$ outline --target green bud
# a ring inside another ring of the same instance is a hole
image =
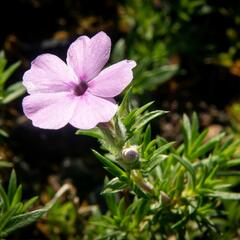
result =
[[[123,149],[122,152],[122,161],[125,166],[132,169],[134,168],[138,168],[139,166],[139,153],[136,145],[134,145]]]
[[[123,149],[122,154],[123,159],[130,162],[134,161],[139,158],[139,154],[137,148],[137,146],[130,146],[130,147]]]

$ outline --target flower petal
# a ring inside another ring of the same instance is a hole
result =
[[[32,62],[30,70],[26,71],[23,77],[23,84],[27,89],[28,93],[48,93],[53,92],[68,91],[68,90],[74,82],[78,84],[78,80],[71,68],[68,67],[61,59],[56,56],[52,54],[43,54],[39,56]]]
[[[72,117],[75,108],[75,104],[73,100],[74,96],[69,95],[69,93],[62,92],[60,93],[55,93],[33,94],[28,96],[23,99],[23,109],[24,113],[28,118],[32,120],[34,126],[39,127],[45,129],[58,129],[64,127],[69,121]]]
[[[136,65],[135,61],[124,60],[122,61],[117,63],[109,67],[104,69],[100,74],[88,83],[89,88],[89,92],[97,96],[104,97],[113,97],[121,93],[132,80],[133,78],[132,67],[133,69]]]
[[[70,124],[77,128],[82,129],[90,129],[95,127],[98,123],[103,122],[107,122],[111,120],[115,114],[118,108],[117,104],[115,103],[114,99],[110,99],[102,98],[89,94],[91,93],[86,92],[85,94],[79,97],[76,97],[75,100],[77,104],[75,111],[71,120],[70,119]]]
[[[88,81],[95,77],[101,70],[107,62],[109,58],[110,54],[111,46],[111,41],[107,34],[103,32],[99,32],[99,33],[92,37],[91,39],[85,36],[81,36],[74,42],[70,46],[68,50],[67,57],[67,64],[73,69],[76,74],[81,80]]]

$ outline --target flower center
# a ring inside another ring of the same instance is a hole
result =
[[[74,89],[74,93],[76,96],[80,96],[84,94],[86,91],[88,87],[87,82],[83,81],[81,81],[79,85],[76,85]]]

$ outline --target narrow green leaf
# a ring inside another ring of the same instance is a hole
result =
[[[155,101],[152,101],[144,105],[136,110],[135,114],[136,118],[138,116],[148,109],[154,102]]]
[[[236,151],[240,144],[240,140],[236,140],[232,142],[231,141],[231,145],[230,143],[222,152],[222,156],[223,154],[227,159],[227,157],[231,157]]]
[[[185,215],[184,217],[173,225],[171,227],[172,229],[176,229],[176,228],[181,226],[182,224],[182,226],[186,225],[187,218]]]
[[[125,58],[124,54],[126,50],[126,43],[124,38],[120,38],[115,44],[111,55],[111,61],[114,63],[120,61]]]
[[[1,160],[0,161],[0,168],[8,168],[13,166],[13,164],[9,162]]]
[[[207,136],[208,130],[209,129],[205,129],[194,141],[191,147],[190,152],[193,153],[201,146],[202,146],[202,143],[206,136]]]
[[[225,135],[225,133],[222,133],[218,135],[209,140],[209,141],[198,148],[195,153],[192,154],[192,157],[193,159],[203,155],[214,148],[217,143],[219,143],[219,142]]]
[[[118,141],[123,141],[122,144],[124,144],[124,142],[127,136],[126,134],[127,130],[126,130],[125,126],[117,114],[114,119],[114,124],[115,128],[116,136],[118,136],[118,140],[117,138]]]
[[[22,214],[12,217],[5,229],[0,233],[0,237],[5,237],[14,231],[20,228],[22,228],[34,222],[41,217],[47,212],[47,209],[43,208],[37,210]]]
[[[108,208],[111,212],[114,216],[115,215],[117,211],[117,205],[116,198],[116,194],[110,194],[112,193],[104,195]]]
[[[149,142],[147,146],[146,147],[146,148],[144,152],[144,158],[147,158],[148,154],[151,155],[154,150],[155,150],[156,146],[157,139],[154,139],[150,142]]]
[[[150,158],[155,158],[164,153],[165,153],[165,151],[169,149],[174,143],[175,145],[175,142],[171,142],[167,143],[162,146],[161,146],[158,148],[153,152],[153,156]]]
[[[149,161],[146,161],[146,163],[142,163],[143,167],[143,171],[146,173],[148,173],[152,171],[155,167],[159,166],[162,162],[168,158],[168,157],[169,156],[165,155],[162,154],[150,159]]]
[[[14,169],[13,169],[11,173],[11,174],[8,186],[8,198],[10,203],[11,203],[14,197],[17,187],[17,182],[16,173]]]
[[[118,191],[122,191],[129,186],[128,185],[127,183],[122,181],[117,177],[115,178],[114,178],[107,182],[104,187],[104,191],[100,194],[106,194],[120,192]]]
[[[184,141],[186,148],[186,153],[188,156],[190,146],[191,146],[192,135],[191,124],[189,119],[187,115],[185,113],[183,116],[182,125],[183,133]]]
[[[20,65],[20,62],[17,62],[13,64],[9,67],[1,74],[0,79],[0,85],[3,85],[14,72]]]
[[[191,128],[192,132],[192,139],[195,139],[197,137],[199,129],[199,122],[198,117],[195,111],[192,116],[192,130]]]
[[[120,221],[123,219],[125,210],[125,199],[123,198],[122,197],[118,203],[117,214]]]
[[[195,186],[196,179],[195,172],[195,171],[192,165],[189,161],[174,154],[173,155],[174,159],[175,159],[183,165],[190,174],[190,175],[192,179],[193,185]]]
[[[40,197],[36,196],[34,197],[33,197],[24,203],[22,210],[22,212],[26,212],[27,210],[33,206],[33,205],[39,198]]]
[[[12,202],[10,202],[10,207],[12,207],[21,201],[22,195],[22,185],[19,185],[16,191],[12,200]]]
[[[7,63],[7,61],[5,57],[4,51],[0,51],[0,73],[1,75]]]
[[[228,167],[232,167],[240,165],[240,159],[238,158],[239,159],[235,159],[227,161],[224,165],[224,166]]]
[[[139,202],[138,206],[137,207],[135,215],[135,219],[138,225],[142,220],[143,218],[149,210],[149,201],[145,199],[141,199]]]
[[[4,228],[10,221],[13,217],[17,211],[21,204],[20,203],[16,205],[12,208],[9,208],[0,218],[0,238],[1,236],[1,235],[3,231],[4,230],[5,230]]]
[[[155,118],[160,116],[166,113],[167,113],[167,111],[157,110],[150,112],[144,114],[143,116],[139,117],[139,118],[132,127],[131,130],[137,131],[146,125],[152,120]]]
[[[16,82],[18,83],[15,83],[9,86],[4,92],[4,99],[3,97],[2,102],[3,104],[7,104],[12,101],[24,94],[26,91],[26,90],[22,84],[21,82]]]
[[[144,199],[138,199],[136,196],[129,207],[128,205],[128,208],[126,210],[126,215],[132,215],[135,211],[138,206],[143,200]]]
[[[123,121],[127,128],[131,126],[133,124],[134,124],[135,119],[136,119],[147,109],[155,102],[151,101],[153,102],[150,102],[146,104],[139,108],[135,109],[134,109],[127,115]]]
[[[113,176],[116,176],[120,178],[127,178],[126,173],[119,167],[115,164],[109,159],[108,158],[101,155],[101,154],[94,150],[92,150],[96,157],[102,162],[105,167],[106,170],[110,172]]]
[[[3,207],[4,205],[3,209],[5,210],[9,209],[9,204],[10,206],[9,202],[8,197],[4,189],[3,188],[3,187],[0,183],[0,197],[3,203]]]
[[[96,128],[91,129],[87,130],[77,130],[75,134],[78,135],[82,135],[89,136],[94,138],[101,139],[103,138],[102,133],[100,129],[96,127]]]
[[[9,137],[9,135],[5,130],[1,129],[0,130],[0,135],[4,137]]]
[[[227,200],[240,200],[240,193],[226,192],[215,191],[215,192],[208,194],[209,196],[216,197]]]
[[[147,127],[145,132],[144,133],[142,147],[142,152],[144,152],[148,144],[150,143],[151,139],[151,128],[150,123]]]
[[[131,85],[127,90],[121,103],[118,110],[118,115],[123,122],[123,119],[132,111],[131,100],[132,92],[131,94],[132,89]]]

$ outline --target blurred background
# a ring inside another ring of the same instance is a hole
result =
[[[0,25],[1,23],[0,48],[4,50],[9,64],[21,60],[21,65],[9,80],[8,84],[21,81],[23,73],[29,68],[32,60],[42,53],[53,53],[65,60],[68,46],[80,35],[92,36],[99,31],[105,31],[112,40],[112,52],[109,65],[125,58],[135,60],[138,64],[134,71],[133,93],[136,103],[140,105],[152,100],[156,101],[154,107],[170,111],[168,115],[155,122],[154,129],[155,134],[160,134],[170,140],[181,140],[179,122],[183,112],[190,113],[194,111],[198,112],[202,127],[210,127],[209,134],[214,135],[225,128],[238,136],[240,129],[240,2],[235,0],[181,0],[177,1],[167,0],[61,0],[9,0],[1,2]],[[104,204],[100,194],[105,172],[91,152],[90,148],[97,148],[98,144],[90,138],[75,135],[76,128],[69,126],[57,131],[43,130],[34,127],[23,115],[20,97],[1,110],[1,128],[5,129],[10,135],[0,147],[0,157],[14,163],[19,179],[23,184],[25,197],[41,194],[40,203],[45,204],[65,181],[73,184],[73,192],[59,203],[50,213],[48,218],[39,221],[34,225],[18,232],[10,239],[38,239],[76,239],[84,233],[85,217],[93,206],[100,205],[104,212]]]

